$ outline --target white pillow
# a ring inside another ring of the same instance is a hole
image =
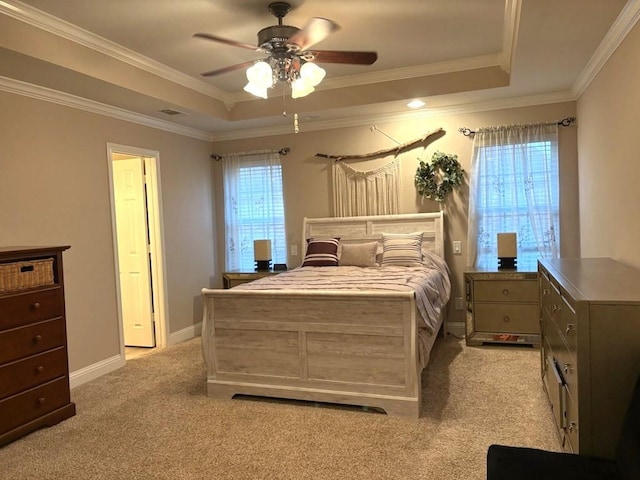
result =
[[[422,249],[421,251],[423,232],[416,232],[407,234],[390,234],[382,233],[382,239],[383,249],[382,266],[396,265],[409,266],[421,265],[422,259]]]
[[[372,267],[379,266],[376,262],[376,253],[378,245],[378,241],[371,241],[373,242],[351,243],[342,243],[342,251],[339,260],[339,266],[345,266]]]

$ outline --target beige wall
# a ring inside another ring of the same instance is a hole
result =
[[[640,103],[640,90],[637,85],[640,74],[640,25],[636,24],[578,101],[579,129],[580,217],[582,254],[586,257],[612,257],[629,264],[640,267],[640,254],[638,248],[640,244],[640,189],[637,182],[640,177],[640,157],[637,144]]]
[[[200,288],[209,286],[214,270],[214,214],[212,201],[210,143],[22,96],[0,92],[0,245],[72,245],[64,255],[70,367],[72,372],[118,355],[119,349],[114,260],[106,146],[108,142],[159,151],[161,191],[163,205],[169,317],[168,333],[177,332],[201,321]]]
[[[299,134],[293,134],[214,143],[213,151],[218,154],[267,148],[279,149],[286,146],[291,148],[290,154],[283,157],[283,174],[288,244],[300,245],[303,216],[318,217],[332,216],[330,160],[314,157],[315,153],[343,154],[348,153],[360,154],[394,146],[393,142],[382,134],[371,130],[368,126],[346,128],[304,133],[305,124],[302,120]],[[473,128],[491,125],[556,120],[575,115],[575,102],[540,106],[390,123],[377,123],[378,128],[401,143],[415,139],[427,132],[442,127],[447,134],[425,148],[419,148],[403,154],[401,158],[403,189],[401,201],[401,213],[438,211],[438,203],[428,200],[423,200],[417,196],[413,180],[419,157],[429,159],[436,150],[458,155],[464,169],[469,172],[472,140],[458,132],[459,127]],[[579,256],[576,127],[560,128],[561,200],[561,249],[564,256]],[[446,220],[446,258],[452,269],[454,288],[453,296],[462,296],[462,276],[466,263],[466,229],[468,202],[468,188],[466,184],[445,208]],[[222,173],[220,161],[214,165],[214,186],[216,203],[219,207],[217,228],[219,245],[224,245],[224,227]],[[355,168],[365,170],[389,162],[389,158],[349,163]],[[450,243],[454,240],[463,240],[463,256],[453,256]],[[456,322],[463,322],[462,312],[451,310],[449,320]],[[289,257],[289,265],[294,266],[300,265],[301,257]],[[218,263],[224,269],[223,247],[218,250]]]

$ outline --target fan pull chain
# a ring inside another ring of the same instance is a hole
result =
[[[294,132],[295,134],[299,133],[298,115],[297,113],[294,113]]]

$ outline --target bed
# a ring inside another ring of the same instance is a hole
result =
[[[391,242],[420,232],[419,245],[424,265],[343,266],[333,267],[304,266],[229,289],[203,289],[204,309],[202,339],[203,353],[207,370],[207,393],[209,397],[228,398],[239,394],[357,405],[383,409],[387,414],[418,418],[421,411],[421,375],[439,332],[444,333],[445,314],[451,286],[444,257],[443,238],[443,215],[440,213],[304,219],[302,252],[307,251],[307,239],[340,239],[338,256],[346,261],[347,253],[376,241],[375,259],[380,264]],[[372,287],[364,282],[365,273],[382,278],[388,284]],[[434,279],[438,286],[428,285],[422,292],[422,274]],[[404,285],[391,285],[387,281],[392,275],[404,280]]]

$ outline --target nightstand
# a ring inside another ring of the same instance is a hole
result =
[[[466,345],[476,346],[488,343],[522,344],[540,347],[538,278],[536,269],[501,270],[495,269],[480,269],[463,273],[466,293]]]
[[[231,271],[223,272],[223,288],[228,289],[238,285],[262,278],[266,276],[275,275],[283,272],[279,271],[270,270],[266,271],[253,271],[233,270]]]

